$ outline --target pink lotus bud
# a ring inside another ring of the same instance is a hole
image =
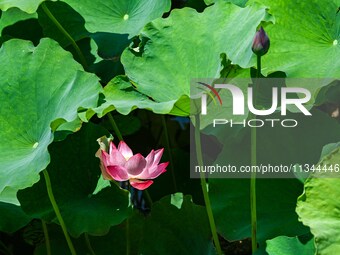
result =
[[[252,46],[252,50],[257,56],[261,56],[265,55],[268,51],[270,46],[270,41],[266,33],[262,27],[262,25],[260,29],[260,30],[256,32],[253,42]]]

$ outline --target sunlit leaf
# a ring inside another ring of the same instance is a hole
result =
[[[141,33],[141,43],[138,47],[125,50],[122,56],[122,61],[127,75],[134,85],[136,90],[158,102],[169,102],[177,100],[183,96],[190,97],[190,81],[194,78],[218,78],[222,69],[220,54],[226,53],[229,59],[235,64],[245,67],[254,65],[255,59],[251,49],[252,40],[257,26],[265,17],[265,9],[255,6],[244,8],[225,2],[220,2],[210,7],[206,8],[203,13],[197,13],[194,9],[186,8],[172,11],[170,16],[165,19],[158,19],[145,26]],[[187,98],[174,106],[183,112],[189,108],[189,99]],[[237,25],[237,29],[233,28]]]
[[[31,218],[22,211],[21,207],[12,204],[0,202],[0,231],[12,233],[18,230],[27,224],[31,219]]]
[[[298,254],[305,255],[315,255],[314,240],[312,239],[308,241],[308,242],[304,244],[296,237],[279,236],[275,238],[270,240],[267,240],[267,246],[266,251],[267,251],[269,255],[279,255],[277,254],[294,255]]]
[[[4,43],[0,51],[0,63],[6,63],[0,70],[0,98],[2,105],[0,112],[0,134],[1,139],[0,146],[0,200],[17,203],[15,196],[17,190],[30,186],[39,180],[39,172],[45,168],[49,162],[47,147],[53,140],[53,134],[50,126],[58,127],[51,124],[54,120],[61,119],[72,121],[77,118],[77,109],[81,107],[88,108],[97,106],[98,95],[101,89],[95,76],[84,72],[79,64],[73,60],[70,54],[61,49],[55,42],[49,39],[43,39],[36,48],[28,41],[12,40]]]
[[[40,4],[46,0],[0,0],[0,9],[4,11],[5,11],[10,8],[15,7],[16,7],[27,13],[31,13],[31,14],[35,12]]]
[[[339,146],[326,155],[324,155],[320,163],[315,166],[316,171],[306,180],[304,188],[304,193],[299,197],[296,211],[299,215],[302,222],[311,228],[311,231],[315,237],[315,242],[317,254],[326,255],[336,254],[340,252],[340,237],[339,228],[336,226],[340,223],[338,198],[340,194],[340,166],[339,162],[340,158]],[[319,167],[320,171],[316,169]]]
[[[280,70],[286,72],[288,77],[328,78],[336,78],[340,77],[340,15],[337,11],[340,4],[339,0],[323,1],[314,0],[310,1],[278,0],[278,1],[267,0],[255,1],[260,2],[269,8],[269,12],[275,17],[275,24],[271,24],[265,27],[271,41],[271,45],[268,53],[263,58],[263,73],[269,73]]]
[[[51,157],[51,162],[47,169],[49,173],[55,198],[62,212],[62,215],[70,233],[74,236],[78,236],[85,232],[95,235],[101,235],[106,234],[111,226],[121,223],[128,215],[131,208],[129,206],[129,194],[113,184],[112,187],[102,187],[101,190],[93,194],[97,186],[97,181],[101,174],[99,166],[99,160],[94,156],[99,147],[96,139],[108,133],[98,126],[88,124],[78,132],[68,137],[65,141],[52,144],[50,147]],[[18,192],[18,197],[24,211],[33,217],[51,220],[55,219],[55,214],[46,191],[44,176],[40,181],[32,187]]]
[[[124,34],[129,34],[130,36],[134,36],[138,34],[144,25],[156,18],[161,17],[163,13],[170,9],[170,0],[128,0],[130,1],[122,0],[104,0],[100,1],[84,0],[80,1],[76,0],[62,0],[67,3],[84,17],[85,21],[85,26],[87,30],[93,33],[96,32],[106,32]]]

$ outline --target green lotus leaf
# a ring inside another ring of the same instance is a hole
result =
[[[212,244],[210,228],[205,208],[193,203],[190,196],[177,193],[176,195],[169,195],[154,203],[150,214],[146,216],[135,210],[128,220],[119,225],[112,227],[107,235],[103,236],[89,236],[92,248],[96,255],[100,255],[115,254],[126,254],[127,246],[129,244],[130,254],[155,254],[170,255],[177,254],[181,255],[196,254],[212,255],[216,253]],[[64,254],[68,249],[65,239],[60,228],[55,228],[54,224],[48,224],[51,242],[51,249],[53,254]],[[89,252],[88,248],[84,243],[83,237],[73,240],[75,248],[79,254],[85,254]],[[40,255],[46,254],[46,250],[45,243],[41,243],[36,249],[35,254]],[[178,199],[176,205],[173,205],[174,196]]]
[[[57,1],[59,2],[47,2],[44,7],[38,9],[39,18],[39,22],[44,31],[44,35],[56,40],[62,47],[72,52],[75,58],[79,58],[79,63],[82,63],[85,69],[95,73],[100,77],[102,82],[107,83],[115,76],[124,73],[123,67],[120,61],[120,56],[125,48],[131,43],[127,34],[116,34],[99,32],[91,34],[85,28],[85,21],[83,17],[73,9],[65,2]],[[79,52],[75,51],[72,40],[76,42],[80,49],[84,57],[79,57]],[[62,27],[64,31],[61,31],[51,16],[52,15]]]
[[[220,0],[221,1],[230,2],[239,6],[244,7],[248,0]],[[218,1],[218,0],[204,0],[205,4],[209,5],[214,3]]]
[[[70,233],[77,237],[85,232],[95,235],[101,235],[106,234],[111,226],[121,223],[129,214],[131,207],[129,206],[130,202],[129,193],[119,188],[115,184],[110,187],[105,187],[93,194],[97,186],[98,177],[102,178],[99,166],[99,160],[94,156],[99,147],[96,139],[104,135],[107,135],[107,131],[99,126],[91,124],[87,124],[78,132],[70,136],[62,142],[54,143],[49,147],[51,155],[51,162],[47,169],[50,175],[51,183],[55,198],[60,208],[62,215]],[[24,211],[29,215],[35,218],[40,218],[51,221],[55,219],[55,214],[47,194],[44,176],[40,181],[31,187],[18,192],[18,198]]]
[[[6,41],[14,38],[28,40],[32,41],[34,45],[37,45],[43,36],[42,30],[38,22],[37,13],[29,14],[17,8],[11,8],[6,11],[3,11],[0,20],[0,30],[1,34],[0,43],[1,44]]]
[[[11,233],[12,233],[18,230],[23,227],[30,221],[31,221],[31,217],[25,214],[20,206],[17,206],[12,204],[0,202],[0,231]]]
[[[84,28],[85,21],[83,17],[64,2],[59,1],[57,2],[46,2],[44,8],[38,8],[39,22],[43,29],[44,35],[57,41],[58,41],[61,46],[64,47],[71,45],[70,39],[66,36],[49,16],[52,15],[57,21],[72,38],[76,41],[83,39],[91,34]]]
[[[3,63],[0,72],[0,99],[2,106],[0,110],[0,201],[5,201],[13,203],[18,203],[15,195],[18,189],[29,187],[39,180],[39,172],[49,164],[49,154],[46,147],[54,140],[51,127],[61,130],[51,122],[62,119],[66,121],[57,121],[56,123],[70,122],[77,119],[77,109],[81,107],[86,108],[96,107],[101,88],[96,77],[92,74],[85,73],[82,68],[72,57],[70,53],[66,52],[55,42],[49,39],[43,39],[36,48],[29,41],[11,40],[3,44],[0,50],[0,63]]]
[[[125,221],[120,225],[112,227],[108,235],[101,237],[90,237],[94,251],[99,255],[110,254],[113,250],[118,254],[125,254],[127,242],[126,233],[129,235],[130,254],[159,254],[168,255],[177,254],[181,255],[194,254],[200,254],[211,255],[215,253],[211,238],[211,233],[205,207],[197,205],[192,202],[191,196],[178,193],[173,195],[169,195],[161,199],[153,204],[149,215],[145,216],[140,213],[136,212],[128,219],[128,223]],[[177,201],[176,205],[172,204],[175,197]]]
[[[36,13],[32,14],[29,14],[17,8],[12,8],[6,11],[3,11],[1,16],[0,23],[0,33],[6,27],[14,24],[19,21],[23,21],[24,20],[37,18],[37,14]]]
[[[205,9],[203,13],[197,13],[194,9],[186,8],[172,11],[170,16],[165,19],[158,19],[146,25],[141,34],[141,44],[136,48],[129,48],[123,52],[122,61],[127,75],[139,92],[150,97],[157,102],[170,102],[185,96],[189,97],[191,78],[220,78],[220,72],[223,68],[220,55],[225,52],[233,63],[245,67],[254,66],[255,60],[251,48],[252,41],[257,26],[266,16],[265,9],[257,6],[242,8],[227,2],[219,2],[214,5]],[[182,101],[180,108],[189,109],[189,99]]]
[[[113,79],[109,83],[104,89],[105,100],[106,102],[96,109],[93,110],[98,113],[99,117],[101,117],[112,110],[116,110],[120,113],[125,115],[129,113],[133,110],[137,108],[142,109],[147,109],[159,114],[163,114],[170,113],[174,107],[176,100],[174,100],[167,102],[156,102],[145,95],[137,91],[132,85],[126,77],[122,76],[118,76]],[[189,111],[188,109],[182,109],[177,107],[173,111],[175,115],[188,115]]]
[[[177,1],[178,5],[178,8],[189,7],[195,9],[199,12],[202,12],[207,6],[204,0],[187,0],[183,1]],[[173,8],[175,4],[173,4],[172,7]]]
[[[268,53],[263,58],[263,73],[267,74],[278,70],[286,72],[288,77],[329,78],[340,78],[340,13],[336,13],[340,4],[339,0],[323,1],[314,0],[310,1],[278,0],[279,1],[266,0],[257,1],[269,8],[269,12],[275,17],[275,24],[267,26],[266,30],[271,41],[271,45]]]
[[[97,1],[85,0],[81,1],[75,0],[62,0],[67,3],[84,17],[86,23],[85,24],[86,29],[91,32],[106,32],[124,34],[129,34],[131,37],[137,35],[144,26],[146,24],[154,19],[162,16],[164,12],[170,11],[170,0],[165,0],[161,1],[157,0],[114,0],[116,1],[108,0]]]
[[[267,246],[266,251],[267,251],[269,255],[276,255],[280,254],[291,255],[301,254],[302,255],[315,255],[314,240],[312,239],[308,241],[308,242],[304,244],[300,242],[300,240],[296,237],[279,236],[275,238],[270,240],[266,240]]]
[[[5,11],[10,8],[15,7],[16,7],[22,10],[23,11],[31,14],[35,12],[40,4],[46,0],[0,0],[0,9],[4,11]]]
[[[205,208],[194,204],[190,196],[177,193],[171,196],[165,197],[153,205],[150,216],[146,219],[144,227],[141,251],[142,254],[211,254],[215,254],[211,239],[211,233]],[[176,205],[172,204],[175,198],[181,201],[177,201]],[[164,231],[159,231],[160,228]],[[187,238],[189,235],[191,238]]]
[[[306,225],[310,227],[312,233],[315,237],[315,242],[317,254],[324,255],[338,254],[340,251],[340,231],[338,227],[340,223],[339,203],[340,189],[340,147],[338,146],[332,151],[323,157],[319,164],[315,166],[316,171],[306,180],[304,187],[304,193],[299,197],[296,210],[300,217],[300,220]]]
[[[105,84],[109,83],[109,81],[118,75],[124,74],[124,69],[122,64],[120,60],[121,55],[123,51],[131,42],[131,41],[126,34],[119,34],[105,33],[99,32],[90,35],[91,39],[91,54],[97,58],[90,68],[94,72],[100,77],[101,81]]]
[[[257,129],[257,160],[258,164],[277,166],[283,165],[287,166],[307,163],[312,164],[318,162],[322,147],[332,141],[340,141],[340,126],[335,120],[324,113],[317,110],[312,110],[312,117],[294,113],[290,113],[284,118],[297,120],[299,124],[297,128],[271,127],[265,126]],[[295,211],[297,199],[303,189],[302,183],[293,176],[276,174],[277,178],[273,179],[263,179],[261,174],[257,174],[256,189],[257,199],[258,240],[261,246],[266,240],[280,235],[295,236],[304,234],[309,231],[298,220],[298,216]],[[225,175],[225,179],[209,179],[209,192],[216,223],[222,235],[229,240],[241,240],[251,236],[250,225],[250,203],[249,199],[250,185],[250,179],[234,179]],[[250,128],[237,127],[231,128],[225,127],[217,128],[209,127],[204,130],[207,134],[214,135],[220,142],[215,144],[202,144],[204,148],[222,148],[215,153],[219,155],[213,163],[222,166],[233,165],[238,169],[242,166],[250,166]],[[280,119],[280,115],[276,114],[268,118]],[[209,152],[205,157],[207,162]],[[318,214],[317,208],[313,211]],[[329,192],[324,196],[330,196]]]
[[[298,222],[297,216],[295,212],[295,201],[302,190],[302,186],[300,182],[294,179],[257,179],[257,222],[258,226],[257,237],[261,248],[266,239],[272,238],[278,235],[286,235],[293,236],[307,233],[308,229]],[[249,198],[250,188],[250,179],[210,179],[209,192],[216,223],[219,230],[220,234],[230,241],[241,240],[251,237],[250,214],[250,202]]]

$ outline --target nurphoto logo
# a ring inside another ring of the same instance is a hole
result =
[[[203,82],[196,82],[201,85],[202,85],[206,88],[205,92],[200,94],[200,113],[202,117],[211,114],[219,118],[212,118],[212,123],[213,127],[220,125],[228,125],[231,127],[238,125],[253,127],[261,127],[267,125],[274,128],[277,124],[283,127],[296,127],[298,123],[297,119],[285,118],[291,109],[296,113],[300,113],[306,116],[312,116],[306,105],[311,99],[311,93],[308,89],[300,87],[280,87],[272,86],[266,89],[267,103],[265,107],[254,100],[254,88],[249,86],[242,89],[238,86],[228,83],[215,83],[213,86]],[[281,117],[279,118],[272,118],[269,116],[275,113],[280,113]],[[214,97],[218,99],[220,108],[215,107],[217,103],[211,103],[211,101],[216,101]],[[258,83],[261,87],[261,79],[255,79],[254,85]],[[244,119],[236,119],[238,120],[229,117],[244,116]],[[214,105],[214,109],[210,112],[209,107]],[[227,107],[223,107],[225,103],[229,103]],[[223,118],[224,115],[230,118]],[[267,92],[270,91],[271,95]],[[250,114],[246,116],[248,112]]]

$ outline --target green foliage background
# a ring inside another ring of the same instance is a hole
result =
[[[164,146],[164,141],[152,143],[160,130],[160,115],[190,117],[190,81],[194,78],[251,78],[251,70],[257,62],[251,50],[252,38],[260,24],[265,28],[271,41],[270,51],[263,58],[262,75],[276,77],[282,74],[288,78],[319,78],[325,82],[305,86],[314,94],[310,103],[314,116],[308,119],[290,112],[303,126],[295,130],[275,129],[259,131],[259,161],[283,162],[297,164],[303,162],[324,164],[339,163],[339,149],[340,131],[339,120],[331,117],[321,106],[327,104],[340,106],[339,82],[329,83],[340,78],[340,0],[303,1],[283,0],[216,1],[124,0],[79,1],[73,0],[52,1],[34,0],[0,0],[0,44],[0,230],[4,233],[16,233],[34,219],[42,219],[48,223],[53,254],[67,254],[68,250],[47,197],[41,171],[45,169],[49,171],[57,200],[79,255],[90,252],[83,239],[89,234],[95,254],[123,254],[126,248],[126,223],[128,218],[130,226],[128,237],[133,254],[215,254],[209,226],[198,180],[189,179],[188,132],[182,130],[167,117],[172,143],[173,169],[177,182],[177,189],[173,188],[170,170],[149,189],[154,202],[147,218],[131,206],[129,193],[114,184],[96,187],[100,177],[99,160],[93,156],[97,149],[96,139],[111,131],[105,114],[113,112],[123,132],[141,150],[150,151],[154,144]],[[293,254],[297,250],[302,254],[336,254],[340,252],[339,226],[340,222],[339,206],[340,178],[318,178],[316,173],[306,179],[265,179],[258,182],[259,254]],[[210,179],[209,192],[218,232],[223,240],[238,241],[250,238],[249,193],[249,180]],[[208,126],[204,125],[203,133],[229,142],[222,150],[229,162],[238,165],[249,163],[249,129],[231,129],[222,134],[217,134]],[[46,254],[45,243],[34,246],[35,254]],[[286,86],[295,86],[288,80]]]

